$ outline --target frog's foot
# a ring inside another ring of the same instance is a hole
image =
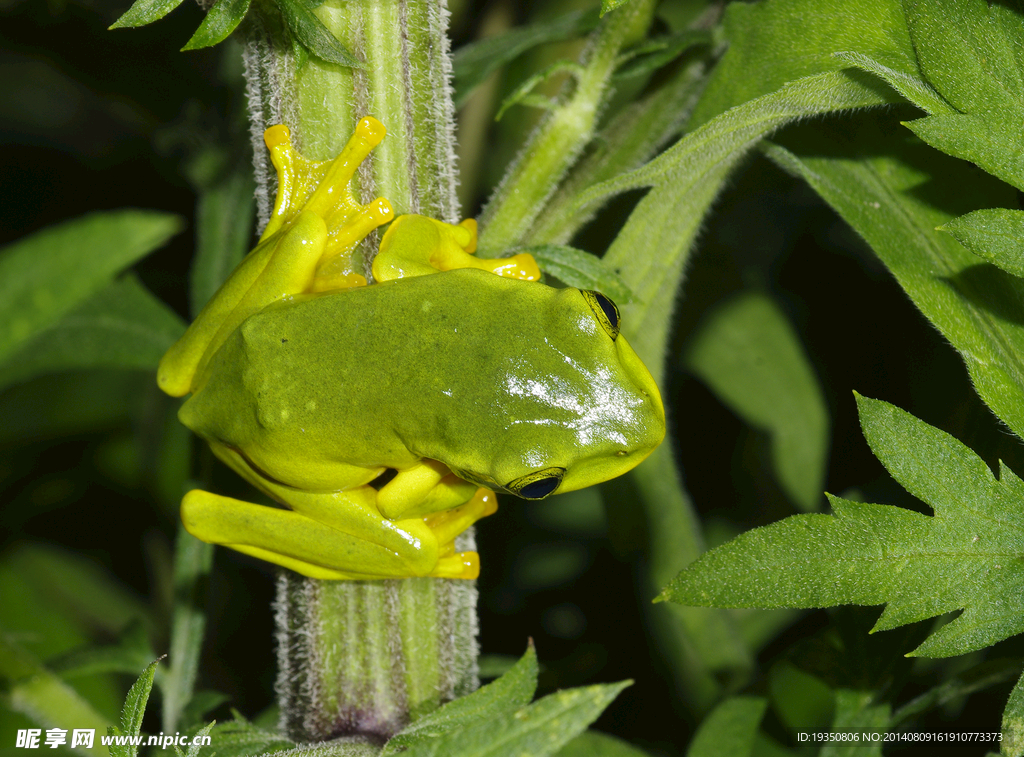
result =
[[[356,198],[351,185],[356,170],[385,135],[384,126],[371,116],[359,121],[347,145],[334,160],[323,162],[310,161],[299,154],[292,145],[289,130],[283,125],[273,126],[265,132],[265,140],[278,175],[279,186],[274,212],[262,238],[269,238],[306,211],[323,218],[327,231],[327,237],[311,291],[327,291],[366,284],[365,278],[352,271],[348,253],[374,229],[391,220],[393,212],[387,200],[379,198],[364,206]]]
[[[480,487],[471,500],[458,507],[433,514],[424,518],[424,522],[430,527],[441,546],[437,568],[430,575],[434,577],[457,578],[476,578],[479,573],[479,555],[475,552],[455,552],[454,539],[481,518],[494,514],[497,510],[497,499],[495,493]]]
[[[373,263],[373,275],[376,280],[383,281],[404,277],[417,276],[461,268],[475,268],[489,271],[501,276],[535,281],[540,279],[540,271],[533,257],[526,253],[498,259],[481,259],[472,254],[476,249],[478,227],[473,219],[466,219],[457,226],[418,215],[402,215],[393,222],[382,239],[379,252]]]
[[[264,135],[278,174],[279,188],[273,216],[257,247],[243,260],[177,343],[166,353],[158,369],[158,384],[171,396],[182,396],[199,388],[204,367],[230,334],[248,317],[281,297],[365,285],[367,279],[353,271],[349,252],[373,230],[391,219],[394,211],[382,197],[364,206],[355,199],[350,183],[357,168],[384,136],[384,128],[373,118],[362,119],[345,149],[336,159],[322,163],[306,160],[292,147],[287,127],[273,126]]]

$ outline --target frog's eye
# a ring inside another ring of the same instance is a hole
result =
[[[594,313],[595,317],[614,341],[618,335],[620,318],[618,309],[612,300],[599,292],[591,290],[579,290]]]
[[[524,475],[507,484],[505,488],[512,493],[524,499],[531,500],[537,500],[542,499],[553,493],[559,485],[566,471],[566,468],[552,467]]]

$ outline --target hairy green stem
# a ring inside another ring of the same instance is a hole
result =
[[[606,14],[583,55],[582,70],[577,76],[573,92],[566,101],[552,110],[533,133],[488,203],[481,217],[481,254],[493,255],[521,244],[547,200],[593,136],[602,106],[606,102],[611,78],[623,49],[641,38],[650,24],[655,4],[654,0],[634,0],[624,7]]]
[[[261,223],[269,217],[275,180],[262,144],[262,132],[273,123],[286,123],[299,150],[308,158],[327,161],[341,150],[359,118],[371,114],[383,123],[388,133],[356,176],[364,202],[383,195],[399,214],[417,212],[447,221],[457,221],[453,114],[444,0],[328,0],[315,11],[320,20],[364,66],[353,70],[311,57],[294,44],[271,3],[264,4],[249,30],[246,63]],[[279,666],[278,691],[283,726],[295,740],[317,741],[351,733],[387,738],[416,717],[476,688],[476,582],[425,578],[388,581],[317,581],[285,572],[279,580],[276,607]],[[366,240],[354,263],[367,272],[378,243],[376,235]],[[470,532],[456,544],[459,550],[474,549]]]

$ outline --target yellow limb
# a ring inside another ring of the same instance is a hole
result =
[[[476,250],[477,228],[474,219],[467,219],[456,226],[419,215],[403,215],[393,221],[381,241],[380,250],[373,263],[373,277],[380,282],[405,277],[427,275],[437,272],[465,268],[475,268],[489,271],[501,276],[539,281],[540,272],[531,254],[521,253],[507,258],[493,259],[480,259],[471,254]]]

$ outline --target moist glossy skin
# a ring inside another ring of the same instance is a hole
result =
[[[552,288],[534,281],[540,275],[528,254],[492,261],[476,259],[474,222],[453,226],[420,216],[402,216],[391,223],[374,264],[375,285],[338,266],[348,248],[392,216],[386,200],[359,206],[347,186],[354,169],[384,134],[380,123],[364,118],[345,151],[329,165],[309,164],[293,151],[281,126],[266,135],[282,186],[274,216],[262,240],[161,363],[157,381],[171,395],[193,394],[179,414],[232,469],[289,509],[268,508],[196,490],[183,500],[182,518],[192,534],[318,578],[384,578],[426,575],[473,579],[479,570],[476,553],[454,551],[454,537],[495,509],[494,489],[533,499],[594,484],[624,473],[645,458],[664,437],[664,411],[653,379],[619,332],[615,306],[597,293]],[[368,484],[389,468],[398,474],[378,491]]]
[[[425,458],[439,461],[466,479],[495,490],[534,471],[555,467],[566,469],[558,491],[570,491],[617,476],[648,455],[663,436],[663,413],[655,384],[622,336],[612,341],[579,291],[502,278],[483,271],[462,269],[340,292],[299,298],[273,305],[250,317],[226,342],[210,365],[210,379],[182,410],[182,421],[201,435],[240,449],[257,468],[289,486],[309,490],[333,490],[343,476],[337,463],[365,468],[360,484],[371,480],[384,468],[404,469]]]

